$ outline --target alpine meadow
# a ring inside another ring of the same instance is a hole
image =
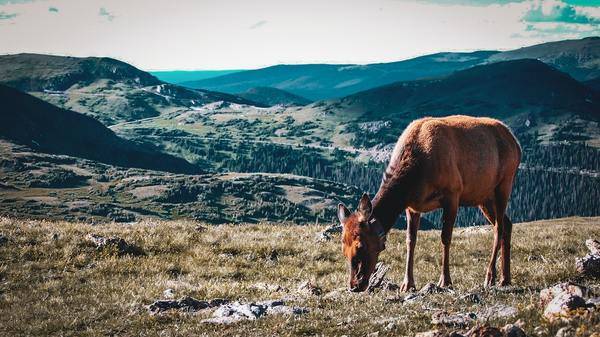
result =
[[[600,337],[600,2],[568,0],[436,0],[303,2],[287,0],[175,2],[143,1],[0,0],[0,336],[362,336],[474,337],[479,336]]]

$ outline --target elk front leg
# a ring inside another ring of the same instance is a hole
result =
[[[420,218],[421,214],[417,212],[413,212],[407,209],[406,212],[407,223],[406,238],[406,250],[407,248],[406,266],[404,280],[399,290],[406,292],[415,289],[415,285],[413,272],[414,262],[414,251],[416,243],[417,237],[417,232],[419,228],[420,222]]]
[[[453,198],[453,200],[448,201],[444,207],[443,214],[443,226],[441,234],[442,248],[442,269],[438,286],[443,287],[451,287],[452,283],[450,275],[449,264],[449,255],[452,233],[458,209],[458,198]]]

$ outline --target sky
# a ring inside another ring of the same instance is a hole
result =
[[[320,63],[360,63],[389,62],[442,51],[506,50],[544,42],[600,35],[600,0],[291,0],[0,0],[0,55],[27,52],[75,56],[104,56],[116,58],[146,70],[190,70],[251,69],[277,64]]]

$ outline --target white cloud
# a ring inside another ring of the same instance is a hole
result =
[[[85,56],[93,55],[114,57],[146,69],[233,69],[257,67],[280,63],[332,62],[341,63],[363,63],[392,61],[434,52],[485,49],[509,49],[540,42],[600,33],[584,25],[568,31],[556,28],[554,32],[542,22],[533,24],[524,22],[523,18],[532,5],[531,1],[483,6],[437,4],[418,1],[376,0],[369,1],[347,0],[308,0],[302,1],[262,0],[248,1],[236,0],[181,0],[176,2],[137,0],[90,0],[84,1],[49,0],[43,1],[0,5],[0,12],[19,14],[10,20],[0,20],[0,53],[36,52]],[[588,15],[598,15],[597,8],[586,8]],[[58,13],[48,12],[49,7],[60,8]],[[99,15],[103,7],[108,15]],[[115,20],[107,20],[111,15]]]

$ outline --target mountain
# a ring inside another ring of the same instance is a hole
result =
[[[280,105],[285,106],[303,106],[311,103],[311,101],[305,98],[280,89],[269,87],[256,87],[248,89],[244,92],[236,94],[238,96],[263,105],[270,106]]]
[[[583,82],[584,84],[597,91],[600,91],[600,77],[593,79]]]
[[[0,137],[21,144],[25,145],[42,152],[69,155],[121,166],[144,168],[174,172],[199,172],[198,168],[181,159],[169,155],[163,154],[152,148],[142,146],[116,136],[113,132],[94,119],[72,111],[62,109],[27,94],[0,84],[0,101],[2,105],[0,112]]]
[[[351,64],[325,64],[279,65],[255,70],[243,71],[227,75],[196,81],[182,82],[185,86],[232,93],[242,92],[254,87],[274,87],[313,100],[337,98],[395,82],[444,76],[456,71],[482,64],[517,59],[537,59],[553,66],[579,80],[587,80],[600,77],[600,37],[591,37],[578,40],[569,40],[546,43],[504,52],[480,51],[469,53],[439,53],[397,62],[361,65]]]
[[[398,81],[440,76],[484,62],[496,51],[480,51],[471,53],[440,53],[397,62],[361,65],[351,64],[340,64],[336,65],[328,64],[280,65],[254,70],[250,70],[198,81],[180,83],[189,87],[220,91],[230,93],[239,93],[255,87],[271,87],[284,90],[294,94],[313,100],[317,100],[335,97],[340,97],[375,87]]]
[[[210,78],[216,77],[241,71],[243,70],[208,70],[186,71],[174,70],[176,71],[150,71],[149,73],[157,78],[162,81],[174,84],[178,84],[182,82],[195,81]]]
[[[576,40],[566,40],[554,42],[550,42],[499,53],[491,56],[489,60],[491,62],[520,59],[537,59],[569,74],[576,79],[583,81],[600,77],[600,37],[589,37]]]
[[[155,77],[128,64],[114,59],[93,57],[83,58],[30,54],[0,55],[0,83],[32,94],[57,106],[92,116],[106,125],[110,125],[158,116],[162,114],[189,110],[205,104],[220,101],[244,104],[255,104],[255,103],[236,96],[204,90],[194,90],[162,82]]]
[[[542,126],[550,124],[562,128],[569,127],[564,120],[565,116],[581,118],[590,121],[600,121],[600,96],[590,88],[561,72],[539,61],[533,60],[513,60],[483,65],[460,71],[441,79],[400,82],[372,89],[339,99],[315,104],[311,107],[336,116],[353,116],[353,121],[346,129],[357,133],[354,140],[356,146],[364,146],[373,143],[392,143],[410,121],[425,116],[445,116],[455,114],[492,117],[506,121],[518,132],[550,132]]]

